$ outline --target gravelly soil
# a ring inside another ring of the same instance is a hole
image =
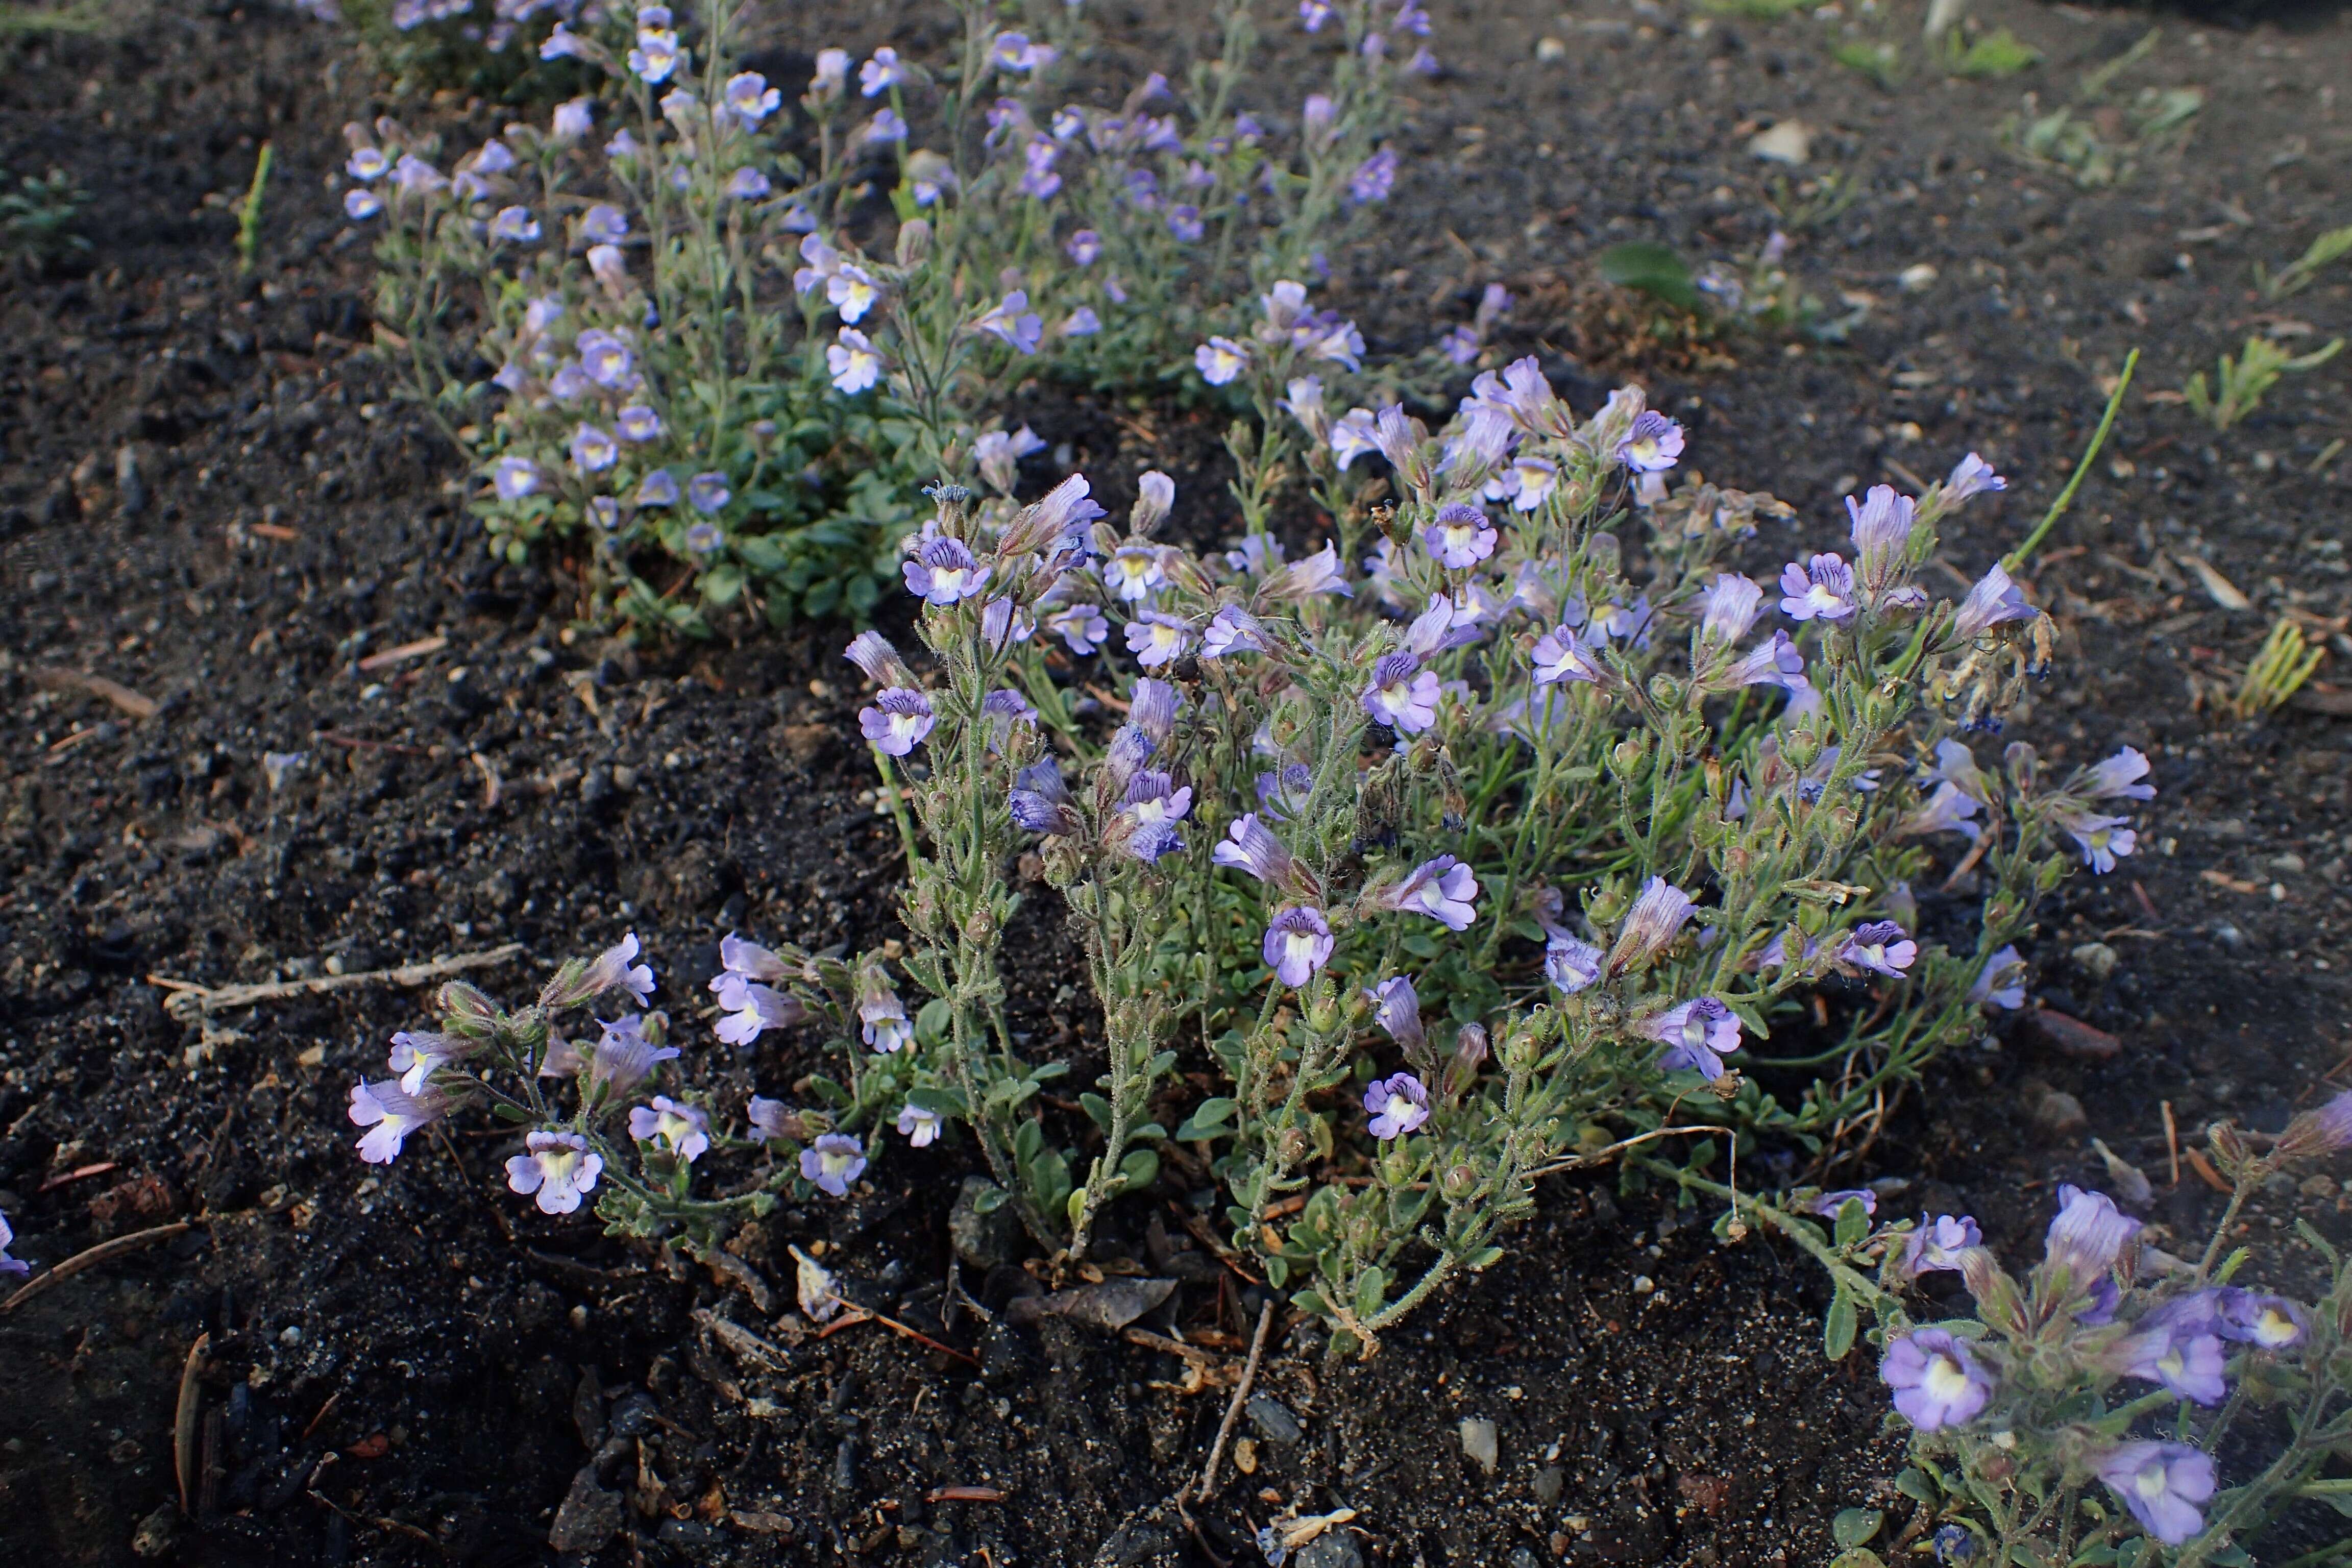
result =
[[[730,927],[820,946],[887,931],[894,844],[853,747],[833,631],[640,653],[564,633],[572,596],[558,575],[484,560],[444,451],[365,362],[367,261],[326,188],[340,122],[375,107],[331,34],[286,14],[212,6],[142,11],[115,37],[6,42],[0,164],[70,170],[96,196],[86,264],[0,283],[0,710],[9,772],[1,851],[0,1204],[37,1260],[180,1216],[205,1224],[0,1316],[0,1541],[11,1561],[222,1563],[540,1562],[558,1513],[608,1562],[1181,1563],[1208,1559],[1160,1502],[1200,1463],[1225,1399],[1171,1355],[1069,1327],[940,1326],[955,1163],[901,1159],[852,1203],[781,1214],[739,1247],[753,1274],[786,1280],[785,1244],[824,1242],[859,1297],[971,1353],[978,1369],[866,1325],[820,1341],[740,1287],[512,1206],[491,1183],[503,1136],[468,1128],[379,1173],[351,1159],[342,1095],[420,998],[380,986],[282,1002],[196,1027],[166,1016],[151,974],[219,984],[354,971],[520,941],[531,967],[635,926],[675,996],[697,996]],[[2032,946],[2040,1001],[2119,1037],[2114,1059],[2074,1060],[2021,1026],[1949,1063],[1898,1106],[1854,1173],[1909,1179],[1897,1202],[1973,1208],[2004,1245],[2031,1247],[2055,1180],[2095,1178],[2093,1133],[2158,1178],[2154,1220],[2189,1234],[2215,1207],[2193,1174],[2172,1185],[2161,1114],[2273,1126],[2347,1062],[2347,615],[2341,366],[2290,382],[2223,437],[2161,395],[2253,330],[2347,331],[2352,273],[2271,307],[2249,271],[2298,253],[2346,186],[2348,24],[2324,11],[2228,32],[2178,19],[2118,84],[2207,89],[2188,142],[2103,191],[2004,155],[1995,133],[2026,90],[2051,107],[2147,30],[2144,13],[1991,5],[2046,60],[2008,83],[1921,79],[1886,93],[1828,59],[1829,24],[1714,17],[1673,6],[1433,6],[1448,76],[1417,89],[1386,224],[1334,261],[1376,347],[1411,347],[1498,279],[1527,300],[1511,331],[1571,389],[1633,374],[1691,426],[1697,467],[1796,503],[1809,541],[1831,536],[1841,494],[1984,451],[2017,483],[1947,542],[1962,576],[2007,546],[2054,493],[2127,346],[2148,351],[2114,443],[2032,580],[2068,635],[2022,731],[2068,763],[2132,741],[2158,760],[2142,852],[2112,879],[2068,885]],[[1806,1266],[1591,1178],[1555,1178],[1511,1260],[1431,1308],[1372,1364],[1337,1368],[1278,1344],[1242,1473],[1194,1513],[1223,1556],[1274,1514],[1356,1509],[1318,1563],[1818,1563],[1838,1508],[1884,1505],[1899,1453],[1866,1363],[1823,1364]],[[1589,258],[1616,239],[1662,237],[1700,259],[1753,248],[1776,222],[1749,135],[1790,116],[1861,194],[1843,216],[1795,233],[1790,271],[1859,325],[1843,346],[1735,338],[1697,358],[1631,346]],[[1176,405],[1137,418],[1048,389],[1032,417],[1114,491],[1147,459],[1216,506],[1207,421]],[[1118,1241],[1187,1285],[1155,1324],[1191,1331],[1228,1379],[1259,1298],[1187,1241],[1173,1204]],[[2242,723],[2211,704],[2278,614],[2294,614],[2334,651],[2305,706]],[[1024,917],[1016,1025],[1085,1056],[1072,952],[1041,904]],[[228,211],[267,137],[282,170],[258,278],[235,276]],[[921,40],[922,12],[821,26],[797,12],[768,21],[777,48]],[[176,1523],[173,1403],[199,1332],[196,1520]],[[810,1065],[792,1045],[742,1060],[698,1052],[697,1082],[781,1092]],[[2308,1277],[2276,1194],[2246,1221],[2283,1280]],[[1139,63],[1192,15],[1112,14]],[[53,676],[93,671],[157,700],[143,719]],[[1464,1458],[1463,1420],[1496,1423],[1494,1474]],[[2315,1188],[2293,1200],[2340,1230],[2347,1199]],[[273,792],[258,758],[277,749],[310,759]],[[436,636],[436,650],[373,668],[367,657]],[[992,1309],[1018,1284],[1004,1268],[974,1279]],[[2200,560],[2252,603],[2225,609]]]

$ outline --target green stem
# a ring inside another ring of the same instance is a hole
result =
[[[2074,496],[2108,435],[2137,366],[2140,350],[2131,349],[2093,438],[2069,480],[2037,527],[2001,562],[2004,571],[2013,572],[2021,568],[2072,504]]]

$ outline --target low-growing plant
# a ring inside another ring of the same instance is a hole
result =
[[[2236,359],[2225,354],[2218,359],[2214,382],[2210,386],[2203,371],[2193,374],[2181,394],[2189,409],[2219,430],[2227,431],[2258,408],[2263,397],[2284,374],[2305,373],[2331,360],[2346,346],[2341,337],[2303,355],[2291,355],[2270,338],[2250,334]]]
[[[2028,93],[2023,111],[2005,121],[2000,132],[2004,143],[2023,159],[2064,169],[2084,189],[2105,187],[2127,179],[2143,158],[2179,149],[2186,141],[2189,127],[2205,102],[2202,90],[2191,88],[2162,89],[2151,87],[2141,89],[2124,114],[2121,133],[2103,132],[2091,114],[2064,105],[2045,115],[2038,113],[2034,95]]]
[[[1659,1162],[1650,1167],[1692,1192],[1727,1202],[1717,1234],[1737,1241],[1754,1222],[1798,1244],[1827,1269],[1835,1286],[1823,1349],[1835,1361],[1853,1349],[1865,1311],[1897,1417],[1909,1430],[1909,1461],[1895,1488],[1920,1506],[1901,1542],[1939,1563],[2156,1568],[2255,1562],[2245,1548],[2286,1510],[2305,1499],[2344,1508],[2352,1492],[2352,1264],[2305,1220],[2296,1228],[2328,1266],[2329,1289],[2314,1306],[2238,1284],[2252,1254],[2225,1250],[2247,1199],[2266,1184],[2352,1147],[2352,1094],[2342,1094],[2270,1136],[2216,1123],[2205,1158],[2231,1195],[2200,1255],[2192,1260],[2158,1251],[2108,1196],[2062,1184],[2042,1258],[2021,1280],[2006,1272],[1972,1216],[1942,1215],[1878,1225],[1873,1194],[1799,1189],[1766,1202]],[[1958,1274],[1972,1312],[1927,1320],[1918,1288],[1927,1275]],[[2225,1485],[2224,1460],[2247,1449],[2272,1455],[2235,1485]],[[1853,1540],[1843,1568],[1878,1568],[1885,1560]],[[2341,1562],[2345,1542],[2296,1563]],[[2146,1179],[2126,1165],[2119,1173],[2150,1197]]]
[[[619,42],[627,38],[630,6],[602,0],[295,0],[299,7],[324,22],[349,27],[368,61],[399,96],[418,96],[443,89],[460,89],[516,105],[553,101],[579,91],[582,73],[562,58],[542,58],[540,50],[546,37],[562,26]]]
[[[258,252],[266,193],[273,160],[273,144],[265,141],[260,146],[248,192],[239,208],[236,244],[239,273],[250,273]]]
[[[1249,283],[1314,272],[1331,236],[1390,192],[1397,154],[1375,144],[1395,71],[1428,68],[1425,16],[1412,0],[1306,7],[1307,29],[1334,38],[1328,89],[1306,95],[1294,134],[1279,136],[1236,102],[1255,37],[1246,3],[1224,7],[1221,57],[1195,65],[1183,89],[1155,73],[1110,110],[1053,102],[1065,49],[998,28],[994,7],[967,0],[959,60],[942,81],[884,47],[855,69],[845,50],[822,50],[796,121],[764,79],[732,65],[733,4],[711,5],[691,42],[668,7],[643,6],[626,50],[559,26],[541,48],[603,72],[625,124],[592,153],[601,103],[584,97],[559,107],[546,130],[517,124],[442,174],[433,146],[389,121],[352,132],[351,216],[386,218],[379,341],[487,481],[476,510],[510,558],[550,536],[585,547],[588,615],[700,633],[713,610],[744,602],[772,617],[870,606],[919,485],[1011,471],[1037,443],[1030,431],[983,427],[1020,378],[1043,372],[1131,388],[1180,375],[1199,344],[1244,337]],[[1331,374],[1360,371],[1364,341],[1349,321],[1303,306],[1292,326]],[[1486,310],[1390,374],[1399,380],[1476,359],[1494,312]],[[909,115],[935,124],[943,150],[913,150]],[[866,198],[887,192],[887,220]]]
[[[22,266],[39,267],[89,248],[88,238],[73,231],[74,222],[89,199],[81,186],[61,170],[52,167],[45,177],[23,176],[12,187],[5,169],[0,169],[0,250]]]
[[[2283,616],[2277,620],[2245,670],[2232,705],[2240,717],[2255,717],[2284,706],[2310,679],[2326,655],[2326,647],[2308,643],[2301,627],[2292,617]]]
[[[2255,266],[2257,282],[2266,299],[2275,301],[2293,296],[2311,285],[2323,269],[2352,251],[2352,224],[2320,234],[2300,257],[2273,274],[2266,274],[2258,260]]]
[[[1952,74],[1971,79],[2002,79],[2018,74],[2041,61],[2041,53],[2018,38],[2007,26],[2001,26],[1966,37],[1962,28],[1955,27],[1941,35],[1938,45],[1944,68]]]

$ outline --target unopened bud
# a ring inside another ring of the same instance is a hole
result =
[[[461,980],[446,983],[436,995],[436,1005],[449,1032],[475,1037],[486,1037],[494,1031],[500,1012],[494,1002],[484,993]],[[558,979],[575,965],[585,968],[583,961],[572,960],[559,971]]]
[[[901,268],[912,268],[921,264],[929,251],[932,237],[931,226],[927,220],[919,217],[909,220],[901,226],[896,241],[896,259]]]
[[[1468,1164],[1457,1164],[1445,1171],[1441,1181],[1441,1193],[1449,1203],[1458,1203],[1469,1197],[1478,1184],[1477,1173]]]

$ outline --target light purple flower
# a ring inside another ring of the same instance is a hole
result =
[[[627,344],[617,335],[601,328],[592,328],[580,332],[575,343],[582,368],[591,380],[603,387],[616,388],[634,384],[634,355]]]
[[[1852,616],[1857,610],[1853,572],[1841,556],[1833,552],[1814,553],[1805,564],[1791,562],[1784,567],[1780,583],[1784,595],[1780,608],[1793,620],[1837,622]]]
[[[1996,625],[2011,620],[2031,620],[2041,613],[2024,601],[2022,591],[2014,584],[2004,569],[1997,563],[1972,586],[1956,613],[1953,630],[1964,640],[1973,640]]]
[[[1102,243],[1099,234],[1095,230],[1088,228],[1076,231],[1065,244],[1064,249],[1075,265],[1082,268],[1090,267],[1102,252]]]
[[[582,977],[579,994],[585,1000],[613,990],[626,990],[641,1006],[648,1004],[656,984],[654,973],[648,964],[635,963],[642,950],[633,931],[599,954]]]
[[[631,1137],[639,1142],[656,1142],[689,1165],[709,1148],[708,1116],[698,1108],[673,1100],[666,1096],[655,1096],[650,1104],[632,1108],[628,1122]]]
[[[723,110],[731,115],[739,127],[747,132],[754,129],[781,105],[781,90],[768,86],[764,77],[755,72],[744,72],[731,76],[725,85],[721,100]]]
[[[1417,734],[1433,727],[1436,721],[1436,706],[1441,695],[1441,682],[1435,673],[1422,669],[1419,657],[1409,651],[1397,651],[1383,656],[1375,665],[1370,678],[1359,700],[1364,711],[1404,735]]]
[[[853,395],[877,385],[881,376],[882,358],[864,333],[846,325],[839,330],[836,342],[826,347],[827,365],[833,385],[841,393]]]
[[[720,1005],[729,1011],[714,1026],[714,1034],[722,1041],[740,1047],[751,1046],[766,1029],[787,1027],[803,1021],[808,1015],[805,1006],[793,994],[730,974],[715,978],[711,986],[717,991],[724,981],[734,982],[719,994]]]
[[[1971,1216],[1923,1215],[1920,1225],[1906,1237],[1900,1268],[1909,1276],[1932,1271],[1958,1271],[1961,1267],[1958,1255],[1965,1248],[1982,1245],[1981,1230]]]
[[[1074,655],[1083,657],[1093,654],[1108,637],[1109,625],[1099,605],[1081,603],[1066,606],[1047,616],[1045,625],[1048,631],[1062,637]]]
[[[1261,811],[1272,821],[1287,821],[1296,819],[1307,804],[1312,793],[1313,773],[1304,763],[1291,763],[1277,771],[1256,774],[1253,787]]]
[[[791,1113],[784,1102],[754,1095],[747,1100],[746,1117],[751,1130],[761,1142],[773,1142],[789,1136]]]
[[[644,1033],[645,1018],[633,1015],[608,1022],[600,1020],[600,1035],[590,1053],[587,1065],[590,1081],[614,1095],[625,1095],[653,1074],[659,1063],[677,1058],[681,1053],[677,1047],[658,1046]]]
[[[2285,1298],[2236,1288],[2225,1288],[2218,1292],[2214,1331],[2223,1338],[2273,1351],[2288,1348],[2301,1342],[2309,1332],[2309,1318],[2304,1308]]]
[[[1182,203],[1171,208],[1166,218],[1166,224],[1171,235],[1182,244],[1198,243],[1204,237],[1204,226],[1198,205]]]
[[[633,405],[621,409],[616,416],[616,432],[622,439],[636,444],[650,442],[661,437],[665,427],[657,412],[649,406],[642,405]]]
[[[1425,914],[1457,932],[1467,929],[1475,920],[1475,901],[1480,888],[1475,872],[1452,854],[1439,856],[1416,867],[1403,881],[1379,896],[1381,906],[1391,910]]]
[[[909,1102],[902,1105],[896,1121],[897,1131],[914,1148],[925,1148],[937,1140],[944,1125],[942,1118],[936,1112]]]
[[[726,476],[717,471],[707,471],[694,476],[688,482],[688,498],[693,507],[707,516],[716,514],[724,509],[732,499],[732,492]]]
[[[2189,1323],[2159,1323],[2133,1333],[2109,1349],[2109,1363],[2123,1375],[2158,1383],[2177,1396],[2208,1405],[2218,1404],[2227,1395],[2225,1347],[2220,1336]]]
[[[1402,1072],[1370,1084],[1363,1094],[1363,1107],[1371,1115],[1367,1129],[1376,1140],[1386,1141],[1407,1135],[1424,1124],[1429,1118],[1428,1093],[1421,1080],[1412,1073]]]
[[[855,141],[860,144],[903,142],[909,137],[908,122],[894,109],[885,108],[878,110],[856,136]]]
[[[1083,820],[1061,776],[1056,759],[1049,755],[1016,772],[1007,802],[1013,823],[1023,829],[1053,837],[1074,837],[1083,829]]]
[[[755,167],[746,165],[737,169],[730,177],[725,188],[726,195],[734,200],[753,201],[763,199],[772,194],[772,186],[766,175]]]
[[[641,508],[673,506],[679,500],[679,490],[674,475],[667,468],[649,471],[642,480],[634,500],[635,505]]]
[[[885,689],[877,696],[876,705],[859,710],[859,721],[864,737],[877,750],[894,758],[907,755],[929,734],[936,722],[936,715],[927,696],[920,690],[900,687]]]
[[[1024,150],[1024,173],[1019,183],[1019,188],[1034,199],[1045,200],[1056,194],[1063,185],[1063,178],[1054,168],[1061,150],[1051,141],[1040,139],[1030,142]]]
[[[824,279],[827,300],[846,323],[856,324],[872,309],[879,297],[879,285],[870,273],[852,263],[843,262],[837,264]]]
[[[603,1168],[601,1156],[589,1151],[587,1139],[581,1133],[559,1130],[532,1131],[526,1138],[526,1152],[507,1161],[509,1189],[520,1194],[536,1194],[537,1207],[550,1215],[575,1213],[584,1195],[594,1189]]]
[[[632,72],[646,84],[658,84],[670,79],[677,68],[680,53],[676,31],[664,27],[648,27],[640,26],[636,37],[636,46],[628,51],[627,63]]]
[[[902,565],[908,590],[933,606],[947,607],[982,593],[992,574],[992,567],[981,563],[967,544],[954,537],[942,535],[927,541]]]
[[[1194,361],[1197,369],[1208,384],[1221,386],[1232,383],[1250,363],[1249,350],[1244,345],[1225,337],[1213,336],[1195,349]]]
[[[1335,945],[1330,927],[1320,910],[1311,906],[1293,905],[1282,907],[1270,924],[1262,945],[1262,958],[1283,984],[1294,989],[1302,988],[1328,962]]]
[[[1528,451],[1518,452],[1487,488],[1499,496],[1507,496],[1515,511],[1529,512],[1538,509],[1558,488],[1559,470],[1556,463]]]
[[[1685,447],[1685,431],[1677,422],[1654,411],[1645,410],[1635,417],[1626,435],[1619,442],[1615,450],[1618,460],[1629,468],[1641,473],[1660,473],[1674,467]]]
[[[1328,443],[1338,466],[1344,472],[1356,458],[1380,451],[1377,432],[1377,417],[1370,410],[1360,407],[1350,410],[1332,423],[1329,429]]]
[[[1425,1041],[1416,992],[1410,977],[1397,974],[1366,990],[1364,996],[1373,1004],[1375,1023],[1396,1043],[1410,1053],[1420,1049]]]
[[[1025,291],[1017,289],[1007,293],[998,303],[972,322],[973,330],[994,336],[1021,353],[1036,353],[1042,339],[1043,328],[1042,317],[1027,310],[1028,299]]]
[[[7,1249],[14,1240],[14,1234],[4,1214],[0,1215],[0,1274],[28,1274],[31,1267],[29,1263],[11,1258],[7,1255]]]
[[[1899,834],[1915,835],[1945,831],[1958,831],[1974,841],[1982,831],[1981,825],[1971,820],[1979,810],[1980,802],[1956,784],[1947,782],[1938,784],[1927,801],[1906,816],[1897,826]]]
[[[582,422],[575,429],[569,445],[570,455],[574,465],[584,473],[600,472],[612,467],[617,459],[618,448],[610,434],[593,425]]]
[[[1598,683],[1607,673],[1572,627],[1562,626],[1538,638],[1530,652],[1536,681],[1538,686],[1566,681]]]
[[[347,217],[354,221],[364,221],[376,216],[383,210],[383,202],[376,193],[362,188],[353,188],[346,193],[343,203]]]
[[[1605,956],[1601,949],[1561,929],[1551,931],[1546,945],[1544,966],[1547,981],[1565,995],[1572,995],[1592,985],[1601,976]]]
[[[1365,159],[1350,174],[1348,186],[1348,200],[1353,205],[1360,205],[1383,202],[1391,194],[1394,185],[1399,163],[1398,155],[1392,149],[1383,148]]]
[[[2062,1183],[2056,1190],[2061,1207],[2045,1237],[2045,1259],[2048,1266],[2065,1268],[2075,1288],[2081,1290],[2113,1270],[2123,1252],[2142,1229],[2142,1222],[2121,1214],[2108,1196]]]
[[[1710,1083],[1723,1075],[1722,1057],[1740,1048],[1741,1029],[1738,1019],[1723,1003],[1714,997],[1701,997],[1679,1004],[1636,1025],[1636,1031],[1668,1047],[1658,1061],[1662,1070],[1695,1070]]]
[[[2218,1484],[2212,1458],[2192,1447],[2178,1442],[2137,1441],[2121,1444],[2095,1462],[2098,1476],[2149,1532],[2167,1545],[2180,1545],[2205,1527],[2200,1505],[2210,1499]]]
[[[400,1031],[392,1036],[386,1067],[397,1076],[401,1089],[411,1096],[422,1093],[434,1072],[478,1050],[478,1044],[462,1037],[436,1031]]]
[[[849,1184],[860,1177],[867,1165],[860,1140],[853,1135],[833,1132],[821,1135],[799,1157],[800,1175],[833,1197],[846,1197]]]
[[[1127,623],[1125,634],[1128,647],[1144,668],[1160,668],[1179,659],[1191,648],[1192,635],[1189,622],[1182,617],[1146,609]]]
[[[1770,637],[1734,662],[1708,675],[1704,683],[1711,689],[1731,689],[1760,684],[1776,685],[1794,693],[1809,687],[1802,655],[1785,629],[1775,629]]]
[[[1840,962],[1894,978],[1905,978],[1917,953],[1916,943],[1909,939],[1900,925],[1889,920],[1863,924],[1853,934],[1839,952]]]
[[[1301,28],[1309,33],[1318,32],[1336,14],[1333,0],[1299,0],[1298,11]]]
[[[371,1085],[362,1079],[351,1090],[349,1116],[353,1124],[371,1129],[359,1142],[358,1152],[364,1163],[388,1164],[401,1152],[404,1139],[446,1113],[451,1104],[439,1088],[427,1083],[413,1093],[391,1079]],[[0,1236],[0,1247],[5,1247],[6,1237]]]
[[[1181,852],[1184,844],[1173,826],[1189,813],[1192,793],[1189,786],[1176,787],[1170,774],[1157,770],[1145,769],[1132,773],[1122,793],[1116,833],[1107,837],[1115,848],[1145,864],[1153,864],[1167,854]]]
[[[1298,601],[1325,593],[1343,597],[1352,596],[1336,545],[1328,542],[1320,551],[1286,564],[1268,577],[1259,591],[1264,599],[1284,602]]]
[[[1991,1376],[1975,1361],[1965,1342],[1941,1328],[1918,1328],[1891,1342],[1881,1361],[1880,1376],[1894,1391],[1895,1408],[1922,1434],[1966,1424],[1981,1413],[1990,1399],[1993,1387]]]
[[[989,601],[982,613],[981,639],[992,650],[1001,651],[1009,647],[1025,644],[1034,635],[1035,626],[1030,616],[1009,597],[998,597]],[[1034,709],[1028,712],[1034,718]]]
[[[1731,574],[1719,574],[1699,597],[1702,612],[1701,632],[1706,638],[1728,647],[1743,638],[1760,613],[1763,587],[1746,576]]]
[[[1622,924],[1611,953],[1610,973],[1621,973],[1636,962],[1656,955],[1672,942],[1693,914],[1694,900],[1661,876],[1653,876],[1645,881]]]
[[[877,1054],[890,1055],[907,1047],[914,1038],[913,1027],[905,1012],[903,1003],[894,991],[883,989],[867,995],[860,1004],[861,1037]]]
[[[1865,1215],[1874,1215],[1877,1205],[1876,1194],[1866,1189],[1847,1189],[1824,1192],[1811,1205],[1812,1214],[1833,1220],[1848,1202],[1860,1202]]]
[[[2006,489],[2006,480],[1977,454],[1971,451],[1954,468],[1945,484],[1945,498],[1948,504],[1956,505],[1981,493]]]
[[[1851,537],[1855,552],[1855,563],[1864,584],[1874,593],[1885,588],[1899,577],[1914,526],[1916,503],[1886,485],[1872,486],[1860,506],[1851,495],[1844,499],[1851,522]]]
[[[346,163],[345,172],[356,180],[371,183],[380,178],[391,169],[391,160],[381,149],[372,146],[355,149]]]
[[[2116,755],[2090,767],[2076,792],[2087,798],[2096,799],[2119,797],[2141,800],[2152,799],[2157,793],[2155,786],[2137,782],[2147,776],[2151,767],[2145,754],[2126,744]]]
[[[393,169],[391,177],[394,185],[404,191],[437,192],[448,188],[449,181],[429,163],[411,153],[403,153]]]
[[[1267,652],[1268,648],[1261,625],[1256,618],[1236,605],[1227,605],[1220,609],[1208,624],[1203,636],[1202,657],[1205,658],[1221,658],[1237,652]]]
[[[510,502],[519,500],[537,491],[541,485],[541,473],[536,464],[526,458],[509,456],[500,458],[493,468],[492,473],[494,488],[500,500]]]
[[[2025,1001],[2025,964],[2014,945],[2006,945],[1992,955],[1971,986],[1967,998],[1973,1004],[2014,1011],[2023,1008]]]
[[[1099,317],[1091,307],[1082,305],[1074,310],[1060,324],[1058,331],[1066,337],[1082,337],[1094,335],[1101,331],[1102,324]]]
[[[1449,570],[1465,570],[1492,556],[1500,536],[1479,508],[1454,501],[1440,508],[1435,520],[1423,531],[1422,542],[1432,557]]]
[[[1228,826],[1225,838],[1215,844],[1212,856],[1214,864],[1236,868],[1263,882],[1276,886],[1286,885],[1296,865],[1289,851],[1253,812],[1238,817]]]
[[[2059,818],[2060,825],[2075,839],[2084,855],[2084,864],[2099,875],[2113,871],[2118,858],[2130,856],[2136,848],[2137,838],[2128,818],[2087,812],[2066,813]]]
[[[859,73],[861,95],[868,99],[877,97],[889,89],[903,85],[911,79],[911,69],[901,61],[894,48],[883,47],[876,49],[872,57],[862,64]]]

